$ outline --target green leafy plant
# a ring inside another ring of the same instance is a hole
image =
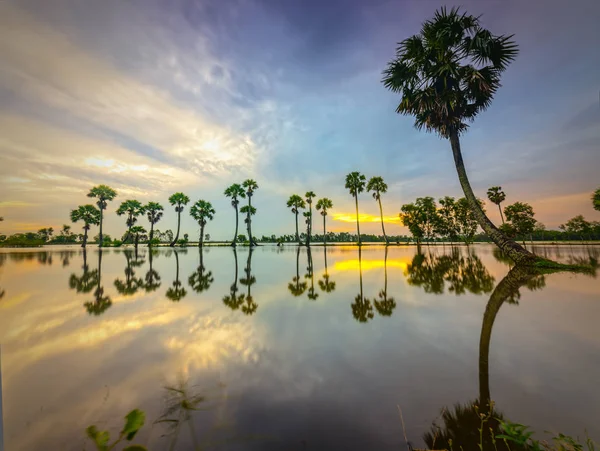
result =
[[[117,439],[114,442],[110,443],[110,435],[109,431],[101,431],[94,425],[89,426],[86,430],[87,436],[95,443],[97,451],[109,451],[114,449],[120,443],[125,440],[131,442],[137,433],[143,426],[145,422],[145,413],[138,409],[134,409],[125,416],[125,424]],[[123,451],[142,451],[147,449],[143,446],[139,445],[130,445],[123,449]]]

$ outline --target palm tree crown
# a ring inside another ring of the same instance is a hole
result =
[[[190,209],[190,215],[200,224],[205,225],[208,220],[212,220],[214,217],[215,211],[211,203],[203,200],[198,200]]]
[[[98,225],[100,221],[100,211],[94,206],[90,204],[86,204],[78,207],[77,209],[71,211],[70,216],[72,222],[84,221],[84,230],[89,230],[90,225]]]
[[[487,196],[489,200],[493,203],[497,205],[500,205],[506,198],[506,194],[501,190],[503,189],[499,186],[493,186],[495,187],[490,187],[487,192]]]
[[[234,208],[239,205],[239,198],[246,198],[246,193],[244,189],[240,184],[234,183],[224,190],[224,196],[231,198],[231,203]]]
[[[179,193],[175,193],[169,197],[169,203],[173,206],[175,206],[175,211],[180,214],[183,210],[183,206],[188,204],[190,202],[190,198],[186,195],[184,193],[178,192]]]
[[[388,187],[381,176],[375,176],[371,177],[367,184],[366,188],[368,192],[373,192],[373,196],[375,200],[379,200],[382,193],[386,193]]]
[[[353,197],[357,197],[358,194],[364,191],[366,182],[366,177],[362,174],[356,171],[347,175],[345,181],[345,186]]]
[[[252,179],[248,179],[243,182],[242,186],[246,189],[246,193],[248,196],[252,196],[255,190],[259,189],[257,182]]]
[[[107,201],[112,201],[117,195],[115,190],[106,185],[99,185],[92,188],[87,195],[89,197],[98,199],[97,204],[100,210],[106,209],[107,205]]]
[[[147,214],[148,219],[151,224],[155,224],[162,218],[164,209],[163,206],[156,202],[150,202],[143,208]]]
[[[137,221],[137,217],[145,212],[144,206],[140,202],[136,200],[127,200],[122,202],[118,209],[116,213],[120,216],[125,214],[128,216],[126,223],[130,229]]]
[[[326,216],[330,208],[333,208],[333,204],[331,200],[328,198],[322,198],[317,201],[316,205],[316,209],[322,213],[319,213],[323,216]]]
[[[304,199],[300,196],[296,194],[292,194],[294,195],[291,195],[287,202],[287,207],[291,209],[292,213],[296,214],[297,212],[298,214],[300,209],[304,209],[306,206]]]
[[[518,54],[518,46],[511,40],[512,36],[494,36],[480,25],[479,17],[460,13],[458,8],[453,8],[449,11],[444,7],[435,13],[434,18],[425,22],[419,34],[408,38],[399,43],[394,60],[390,62],[384,72],[383,85],[394,92],[401,93],[402,97],[396,111],[401,114],[415,116],[415,127],[449,138],[453,132],[459,135],[468,128],[468,124],[481,112],[489,107],[494,95],[500,86],[500,75]]]

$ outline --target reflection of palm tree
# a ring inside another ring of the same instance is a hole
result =
[[[486,307],[483,318],[479,349],[479,398],[473,402],[463,405],[457,404],[453,410],[444,409],[442,416],[444,427],[440,428],[436,425],[432,426],[431,430],[424,435],[424,440],[430,449],[451,449],[478,450],[482,444],[484,450],[489,449],[495,449],[499,451],[524,449],[511,442],[510,448],[501,440],[496,440],[495,446],[492,440],[493,436],[499,433],[499,422],[503,417],[500,412],[493,410],[489,385],[489,352],[493,325],[498,312],[503,303],[519,297],[519,289],[524,286],[529,287],[543,287],[543,275],[534,268],[515,266],[496,287],[491,295]]]
[[[308,290],[308,298],[311,300],[316,300],[318,297],[318,293],[315,292],[314,281],[314,272],[312,256],[310,246],[307,249],[307,262],[308,264],[307,269],[307,273],[305,276],[306,279],[310,279],[311,283],[310,287]]]
[[[235,264],[235,276],[234,281],[230,288],[230,294],[223,297],[223,302],[225,305],[233,310],[237,310],[243,303],[245,298],[244,294],[237,295],[238,289],[238,265],[237,252],[235,246],[233,249]]]
[[[324,263],[325,271],[323,275],[323,279],[318,281],[319,286],[321,290],[327,293],[330,293],[334,291],[336,287],[336,283],[330,280],[330,277],[328,273],[327,258],[327,247],[324,247]]]
[[[118,278],[114,281],[114,285],[119,293],[125,296],[133,296],[138,290],[144,286],[144,280],[141,278],[136,278],[134,268],[142,265],[143,261],[140,262],[137,257],[137,249],[136,247],[135,258],[132,262],[132,250],[126,250],[124,252],[127,264],[124,271],[125,275],[125,281]]]
[[[87,263],[87,253],[85,247],[83,250],[83,272],[81,276],[79,276],[74,273],[71,274],[69,280],[69,288],[76,290],[77,293],[88,293],[92,291],[98,282],[98,269],[93,271],[89,271],[89,267]]]
[[[296,255],[296,275],[288,285],[288,289],[293,296],[298,297],[302,295],[306,291],[307,287],[307,282],[301,282],[299,271],[299,262],[300,248],[297,248]]]
[[[374,300],[374,306],[378,313],[382,316],[391,316],[396,306],[396,303],[393,297],[388,297],[387,294],[387,266],[388,248],[387,245],[385,249],[384,266],[384,289],[379,292],[378,296],[379,300]]]
[[[453,248],[450,254],[446,254],[439,256],[430,254],[426,255],[421,253],[420,249],[406,269],[407,282],[411,285],[420,286],[428,293],[440,294],[444,293],[446,283],[448,283],[448,291],[460,295],[468,291],[474,294],[489,293],[493,290],[494,278],[488,271],[477,255],[469,252],[466,257],[462,255],[461,250],[457,248]]]
[[[153,257],[155,253],[159,253],[151,248],[149,251],[149,269],[145,276],[145,281],[144,288],[146,292],[152,292],[157,290],[161,285],[161,280],[160,276],[157,271],[153,270]]]
[[[88,314],[98,316],[102,314],[109,308],[112,306],[112,302],[109,296],[104,296],[104,289],[102,286],[101,278],[102,262],[102,249],[98,249],[98,254],[97,283],[94,293],[94,302],[87,302],[83,305],[86,307]],[[85,257],[85,250],[84,255]]]
[[[244,302],[241,306],[241,311],[247,315],[251,315],[256,312],[258,306],[255,302],[251,294],[251,286],[256,283],[256,279],[251,273],[251,262],[253,250],[251,247],[249,251],[247,262],[245,270],[245,277],[239,280],[241,281],[239,282],[247,287],[247,292],[245,297]]]
[[[188,282],[190,286],[195,292],[200,293],[208,290],[214,279],[210,270],[205,275],[205,268],[203,262],[203,249],[199,247],[199,265],[196,272],[190,275],[188,279]]]
[[[176,261],[176,276],[173,282],[171,287],[167,290],[166,295],[167,298],[174,302],[178,302],[179,301],[186,296],[187,293],[183,285],[179,279],[179,266],[178,251],[174,249],[174,253]]]
[[[365,323],[372,319],[374,315],[372,306],[371,301],[363,296],[362,262],[361,248],[359,246],[358,250],[359,258],[359,272],[360,288],[360,292],[355,298],[354,302],[351,306],[353,315],[356,320],[362,323]]]

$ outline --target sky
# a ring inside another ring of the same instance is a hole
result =
[[[382,199],[388,234],[408,234],[396,218],[401,205],[422,196],[462,196],[448,142],[415,129],[411,118],[394,113],[399,98],[381,85],[381,72],[394,55],[396,43],[418,32],[421,25],[444,3],[436,1],[290,0],[102,0],[0,0],[0,203],[0,233],[12,233],[68,224],[70,209],[93,201],[85,196],[93,185],[108,184],[119,194],[109,206],[104,231],[119,237],[125,229],[124,218],[114,214],[121,200],[160,201],[167,209],[158,229],[176,228],[176,215],[167,200],[170,194],[182,190],[194,201],[201,198],[212,202],[217,214],[205,231],[218,240],[233,235],[234,211],[222,193],[229,184],[253,177],[260,186],[252,201],[257,210],[252,229],[256,236],[294,232],[294,216],[285,206],[288,195],[310,191],[333,200],[328,229],[336,231],[355,231],[353,199],[344,188],[344,176],[355,169],[368,176],[383,176],[390,188]],[[471,14],[482,15],[482,24],[496,34],[513,34],[521,53],[504,75],[503,84],[490,109],[481,115],[462,139],[463,155],[475,193],[484,199],[488,186],[502,185],[509,203],[520,200],[532,204],[538,219],[551,229],[580,213],[590,220],[600,220],[589,199],[600,183],[600,27],[600,2],[595,0],[463,1],[459,5]],[[379,233],[378,205],[367,192],[359,197],[363,233]],[[199,227],[185,214],[181,229],[194,237]],[[492,221],[500,221],[495,205],[486,205]]]

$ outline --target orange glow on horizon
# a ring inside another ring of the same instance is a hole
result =
[[[356,214],[352,213],[335,213],[331,216],[334,221],[338,221],[352,223],[356,223]],[[381,217],[377,215],[373,215],[366,213],[359,213],[359,221],[362,223],[378,223],[381,221]],[[384,223],[399,223],[401,219],[397,216],[383,216]]]
[[[385,261],[381,259],[379,260],[364,260],[360,261],[357,259],[352,259],[350,260],[338,261],[334,263],[334,270],[341,271],[357,271],[362,267],[362,271],[366,271],[383,268],[385,267]],[[398,259],[393,260],[388,258],[387,265],[388,268],[399,268],[405,271],[411,260],[409,259],[406,260]]]

